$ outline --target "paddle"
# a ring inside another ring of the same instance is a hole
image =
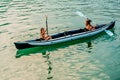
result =
[[[113,33],[109,30],[105,30],[105,31],[109,36],[113,36]]]
[[[48,24],[47,19],[47,15],[45,15],[46,19],[46,29],[48,35]]]
[[[77,15],[81,16],[82,17],[87,18],[82,12],[78,11],[76,11]]]
[[[78,11],[76,11],[76,14],[82,17],[87,18],[82,12]],[[113,36],[113,33],[109,30],[105,30],[105,31],[109,36]]]

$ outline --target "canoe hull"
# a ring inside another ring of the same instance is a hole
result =
[[[64,33],[60,33],[52,35],[51,35],[53,39],[47,41],[39,39],[32,40],[21,42],[16,42],[14,43],[17,49],[22,49],[38,46],[46,46],[56,44],[70,41],[74,40],[88,37],[93,36],[102,32],[105,30],[107,30],[113,28],[115,24],[115,21],[113,21],[107,24],[98,25],[98,27],[97,25],[98,29],[92,31],[80,32],[81,33],[77,32],[79,33],[76,32],[80,30],[73,30],[66,32],[65,36]]]

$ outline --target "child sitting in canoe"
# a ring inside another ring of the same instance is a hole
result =
[[[41,38],[45,40],[49,40],[53,38],[47,34],[47,31],[43,28],[41,28],[40,32]]]
[[[91,31],[92,30],[96,29],[95,28],[95,27],[91,25],[92,20],[91,22],[91,20],[87,18],[86,22],[85,23],[86,25],[86,29]]]

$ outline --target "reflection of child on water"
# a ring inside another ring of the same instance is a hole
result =
[[[91,25],[92,20],[91,22],[91,20],[87,18],[86,22],[85,20],[86,29],[89,30],[94,30],[95,28],[95,27]]]
[[[41,28],[40,32],[41,38],[45,40],[49,40],[53,38],[47,34],[47,31],[43,28]]]

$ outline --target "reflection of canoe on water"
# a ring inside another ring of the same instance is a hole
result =
[[[22,49],[38,46],[44,46],[56,44],[70,41],[83,38],[89,37],[100,33],[106,30],[113,28],[115,24],[115,21],[113,21],[107,24],[105,24],[97,25],[95,30],[89,31],[85,31],[84,29],[80,29],[68,31],[60,33],[58,33],[50,36],[52,36],[52,39],[47,41],[41,39],[27,40],[29,41],[20,42],[16,42],[14,43],[17,49]]]

